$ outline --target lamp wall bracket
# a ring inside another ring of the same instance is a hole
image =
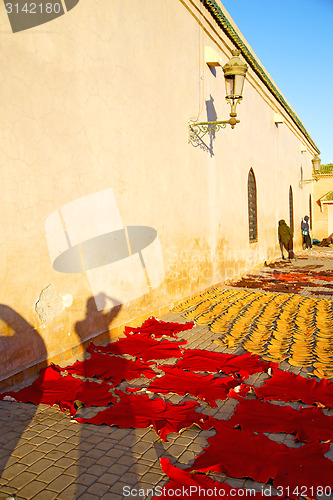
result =
[[[319,180],[319,176],[317,172],[314,172],[313,174],[313,178],[311,179],[300,180],[299,183],[300,187],[302,187],[304,185],[309,184],[313,182],[317,182]]]
[[[235,117],[231,117],[229,120],[223,121],[194,122],[188,121],[188,143],[195,142],[202,140],[205,135],[208,134],[212,136],[221,129],[225,129],[229,123],[232,129],[238,122],[239,124],[239,120],[235,119]]]

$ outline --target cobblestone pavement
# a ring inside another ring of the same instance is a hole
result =
[[[56,407],[0,401],[0,500],[16,495],[17,500],[53,500],[93,499],[114,500],[131,497],[142,498],[151,498],[150,490],[166,483],[168,478],[161,471],[159,459],[162,455],[181,468],[186,468],[192,464],[195,457],[207,443],[207,438],[215,434],[215,430],[201,431],[195,426],[178,434],[169,434],[167,443],[162,442],[152,429],[120,429],[116,426],[111,427],[77,423],[71,419],[68,413],[63,413]],[[212,342],[219,336],[209,331],[208,326],[196,326],[191,330],[183,332],[178,336],[188,340],[187,348],[196,348],[236,353]],[[307,259],[300,259],[289,267],[300,267],[313,264],[323,264],[322,270],[333,270],[333,259],[329,259],[330,249],[305,253]],[[219,402],[218,408],[211,408],[203,403],[198,410],[226,420],[232,413],[237,402],[231,399]],[[264,485],[248,480],[227,478],[220,473],[216,478],[236,487],[255,488],[260,492]],[[301,444],[294,442],[293,436],[280,433],[267,435],[274,440],[295,448]],[[180,314],[171,313],[162,320],[185,323],[186,319]],[[306,371],[283,362],[280,368],[307,376]],[[255,385],[261,385],[267,374],[251,376],[249,381]],[[175,403],[194,398],[172,395],[166,399]],[[99,409],[84,409],[85,417]],[[333,460],[333,448],[325,455]],[[307,296],[310,290],[301,290]],[[296,403],[290,406],[298,407]],[[333,414],[331,409],[327,414]]]

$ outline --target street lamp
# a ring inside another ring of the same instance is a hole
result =
[[[312,158],[313,169],[315,174],[319,174],[320,170],[320,166],[321,160],[318,155],[315,155],[313,159]]]
[[[237,114],[236,111],[236,106],[242,99],[243,88],[247,70],[248,66],[238,57],[241,51],[237,50],[232,51],[233,56],[222,68],[224,73],[226,90],[226,98],[227,102],[231,105],[230,120],[226,123],[230,123],[232,129],[240,121],[236,119]]]
[[[231,105],[230,119],[225,121],[193,122],[189,122],[189,143],[193,140],[196,142],[209,132],[217,132],[222,128],[226,128],[227,123],[233,129],[239,121],[237,119],[236,106],[242,99],[243,88],[248,65],[239,58],[241,51],[239,50],[232,50],[233,57],[222,67],[224,73],[226,92],[226,101]]]

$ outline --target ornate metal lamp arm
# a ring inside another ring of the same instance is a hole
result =
[[[299,185],[302,187],[303,185],[308,184],[313,182],[317,182],[319,179],[319,174],[315,171],[313,171],[313,178],[311,179],[307,179],[303,180],[303,179],[299,181]]]
[[[312,179],[307,179],[305,180],[301,179],[300,181],[300,185],[301,187],[305,184],[316,182],[320,179],[320,165],[321,161],[318,155],[317,153],[312,160],[313,167],[312,174]]]
[[[196,122],[188,122],[189,136],[188,141],[190,144],[193,140],[195,142],[199,140],[202,140],[204,136],[208,133],[213,135],[221,129],[226,128],[227,124],[230,124],[232,128],[239,122],[235,117],[231,117],[229,120],[223,121]]]

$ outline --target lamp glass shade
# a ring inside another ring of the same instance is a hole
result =
[[[234,97],[237,98],[242,97],[244,83],[245,79],[245,75],[237,74],[235,75],[234,90]]]
[[[315,172],[319,172],[320,170],[320,166],[321,160],[317,154],[312,160],[313,167],[315,171]]]
[[[232,99],[238,99],[242,97],[243,89],[245,78],[245,76],[241,75],[230,75],[225,77],[226,93],[226,97]]]
[[[234,94],[235,83],[235,79],[234,75],[230,75],[230,76],[225,77],[226,95],[227,98],[229,98],[233,96]]]

